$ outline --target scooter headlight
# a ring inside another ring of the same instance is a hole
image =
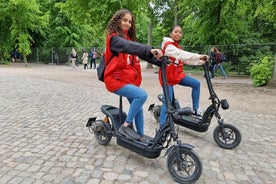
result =
[[[229,105],[226,99],[222,99],[224,100],[221,100],[221,105],[222,109],[226,110],[227,109],[229,108]]]

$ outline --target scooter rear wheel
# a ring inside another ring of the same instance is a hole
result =
[[[198,155],[192,150],[190,149],[184,148],[180,148],[180,159],[181,164],[180,165],[180,170],[178,167],[178,161],[175,148],[174,150],[169,153],[167,160],[167,167],[170,174],[176,182],[185,184],[192,183],[196,181],[200,178],[202,171],[202,165]]]
[[[96,140],[99,143],[97,144],[104,145],[108,145],[110,142],[112,138],[112,135],[107,134],[107,130],[109,132],[111,132],[111,127],[109,123],[105,123],[101,120],[100,120],[102,125],[100,130],[98,131],[92,131],[94,132],[94,136]]]
[[[239,131],[235,126],[228,124],[223,124],[224,130],[219,126],[218,126],[214,129],[213,136],[213,137],[215,141],[218,145],[220,147],[226,149],[232,149],[236,147],[240,144],[241,140],[241,135]]]

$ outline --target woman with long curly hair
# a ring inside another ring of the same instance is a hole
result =
[[[134,17],[130,10],[122,9],[115,13],[108,23],[106,30],[106,42],[105,59],[106,69],[104,74],[105,84],[108,91],[127,98],[130,104],[126,119],[119,129],[119,133],[133,140],[139,140],[143,138],[144,132],[144,122],[143,109],[142,107],[147,98],[147,94],[145,90],[140,87],[142,78],[139,58],[151,63],[158,65],[158,59],[163,55],[161,49],[154,49],[153,47],[136,42],[136,29]],[[137,133],[134,129],[133,122],[134,120]]]

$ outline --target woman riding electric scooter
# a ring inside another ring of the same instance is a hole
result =
[[[147,94],[140,86],[142,80],[139,57],[146,61],[153,63],[157,61],[155,57],[160,58],[162,54],[161,50],[152,48],[152,47],[135,42],[136,38],[135,22],[131,13],[127,10],[121,10],[116,12],[109,22],[107,28],[106,49],[105,53],[106,61],[106,68],[104,76],[105,81],[105,85],[108,91],[127,98],[130,104],[130,107],[124,124],[120,127],[119,132],[130,139],[140,140],[144,134],[144,121],[142,105],[143,105],[147,98]],[[135,132],[133,123],[134,119],[137,132]],[[158,53],[154,57],[153,52]]]
[[[178,24],[170,29],[170,37],[164,37],[162,44],[162,50],[164,55],[168,56],[171,62],[166,68],[169,88],[170,98],[172,101],[173,91],[173,86],[177,84],[183,86],[187,86],[192,88],[192,92],[193,112],[194,115],[200,116],[199,108],[200,88],[200,82],[196,79],[192,77],[187,75],[183,72],[183,68],[184,64],[191,65],[203,65],[208,59],[209,55],[202,55],[189,52],[183,50],[179,44],[180,39],[181,41],[182,35],[182,29]],[[166,109],[166,105],[167,104],[163,103],[160,114],[160,125],[164,124],[167,117]],[[159,80],[162,85],[161,72],[159,68]]]
[[[126,119],[126,113],[122,109],[122,97],[120,97],[119,108],[109,105],[101,105],[101,111],[106,116],[102,119],[97,119],[97,117],[90,117],[86,125],[90,133],[94,134],[97,142],[102,145],[108,145],[113,137],[117,137],[117,144],[138,154],[147,158],[153,159],[159,157],[163,149],[167,149],[167,150],[164,156],[167,156],[167,168],[170,174],[176,182],[183,183],[192,183],[198,180],[202,172],[202,165],[199,157],[193,150],[193,146],[182,142],[178,139],[178,135],[174,127],[174,122],[173,115],[175,111],[170,100],[166,78],[166,65],[168,61],[167,57],[162,57],[161,60],[162,75],[163,85],[162,85],[164,96],[164,103],[166,103],[168,108],[168,116],[167,120],[156,132],[154,137],[143,135],[147,139],[133,140],[119,133],[119,129]]]
[[[96,139],[99,144],[105,145],[109,144],[114,135],[117,139],[117,144],[147,158],[155,158],[159,157],[163,149],[170,148],[166,151],[167,159],[167,167],[174,180],[180,183],[191,183],[197,181],[201,175],[202,169],[201,161],[198,156],[193,150],[193,146],[183,143],[178,139],[178,135],[175,131],[172,116],[173,111],[169,112],[167,121],[156,133],[154,137],[144,136],[143,127],[143,116],[142,105],[145,101],[146,93],[139,87],[141,80],[141,75],[139,62],[135,56],[128,54],[136,54],[143,59],[149,61],[153,61],[154,55],[158,58],[162,55],[162,51],[127,40],[131,38],[135,35],[135,25],[131,13],[127,10],[120,10],[114,15],[109,23],[107,31],[111,34],[107,37],[105,59],[108,61],[104,77],[105,83],[108,90],[120,96],[119,108],[109,105],[102,105],[101,110],[105,116],[104,120],[99,120],[95,117],[90,118],[87,123],[88,130],[94,134]],[[165,56],[159,61],[155,60],[163,69],[163,88],[166,101],[168,108],[172,110],[169,97],[165,72],[166,72],[166,65],[168,60]],[[122,109],[122,96],[126,96],[131,104],[128,114],[124,113]],[[135,116],[135,123],[138,133],[135,132],[131,122]],[[173,145],[169,147],[170,142],[174,141]],[[133,36],[127,38],[127,33]],[[119,26],[115,24],[116,22],[120,22]],[[119,27],[123,30],[115,30]]]
[[[178,42],[183,34],[180,26],[174,26],[170,32],[170,38],[165,37],[163,40],[162,47],[164,54],[170,56],[171,63],[166,67],[169,86],[170,98],[176,111],[173,116],[175,125],[177,124],[199,132],[204,132],[208,130],[211,120],[214,116],[216,117],[219,125],[215,129],[213,133],[213,137],[216,143],[221,147],[225,149],[232,149],[238,146],[241,141],[241,135],[238,129],[234,125],[224,123],[224,119],[220,116],[219,111],[220,107],[227,110],[229,106],[226,100],[220,100],[213,89],[209,72],[209,62],[204,61],[210,59],[206,56],[186,52],[180,49]],[[208,87],[212,104],[208,107],[202,116],[200,116],[198,109],[199,104],[200,84],[197,80],[189,76],[185,76],[183,72],[183,63],[188,64],[194,63],[200,64],[204,63],[204,74]],[[192,86],[192,91],[193,111],[188,107],[181,108],[177,99],[175,99],[173,87],[176,83],[185,86]],[[154,106],[154,104],[150,105],[149,109],[157,121],[162,125],[166,120],[167,116],[166,103],[164,102],[163,95],[158,95],[159,100],[163,102],[162,106],[158,105]],[[161,81],[161,74],[159,71],[159,80]]]

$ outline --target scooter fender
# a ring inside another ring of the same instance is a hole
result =
[[[92,123],[96,121],[96,117],[92,117],[88,119],[88,123],[87,121],[86,127],[90,127],[92,124]]]
[[[179,144],[170,146],[168,150],[166,152],[164,156],[165,157],[171,153],[169,152],[172,152],[175,148],[176,150],[177,145],[178,146],[181,148],[186,148],[190,150],[193,150],[194,148],[195,147],[191,145],[186,143],[181,143]]]

